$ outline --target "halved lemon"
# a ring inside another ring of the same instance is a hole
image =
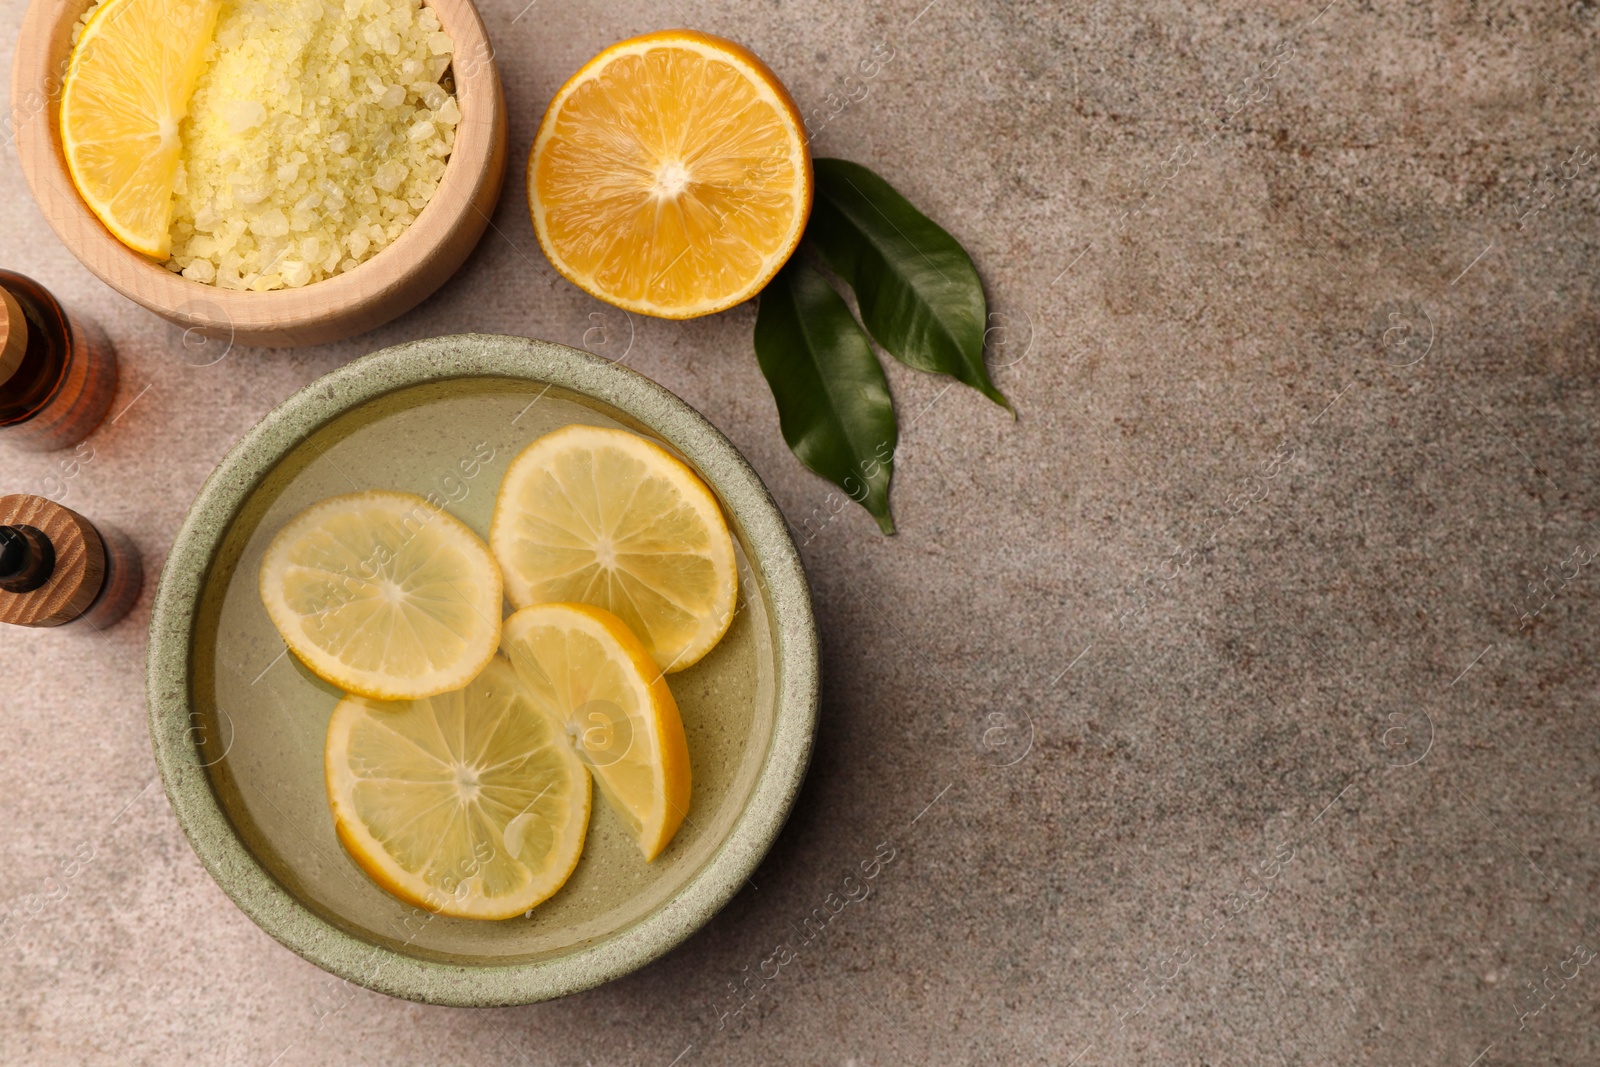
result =
[[[64,156],[72,181],[86,204],[118,240],[143,254],[164,259],[169,250],[174,187],[180,155],[179,124],[187,113],[221,6],[221,0],[105,0],[90,18],[72,52],[62,88],[60,126]]]
[[[337,706],[330,722],[325,749],[326,786],[339,840],[370,877],[399,899],[444,915],[480,919],[510,919],[549,898],[567,881],[583,850],[591,804],[589,777],[558,723],[540,708],[507,662],[498,656],[464,689],[417,700],[387,703],[350,695]]]
[[[690,800],[690,769],[683,725],[671,691],[640,642],[619,618],[603,610],[581,604],[546,604],[517,611],[504,622],[503,646],[523,684],[545,710],[564,722],[580,759],[590,768],[611,808],[622,820],[649,862],[667,846],[686,816]]]
[[[547,109],[529,158],[528,187],[534,230],[548,258],[562,275],[595,297],[628,310],[682,320],[723,310],[755,295],[791,255],[800,239],[812,204],[812,174],[803,121],[786,89],[761,59],[734,42],[688,30],[668,30],[623,41],[598,54],[565,83]]]
[[[330,498],[306,509],[285,525],[268,546],[261,565],[259,587],[265,609],[289,648],[319,677],[349,692],[382,700],[415,699],[459,689],[478,674],[494,655],[500,636],[502,581],[500,570],[484,542],[467,525],[409,492],[369,491]]]
[[[559,601],[592,604],[619,616],[641,640],[663,672],[682,670],[701,659],[726,632],[735,611],[737,576],[732,539],[715,497],[689,468],[653,442],[623,430],[571,424],[535,440],[512,461],[501,485],[490,530],[490,543],[505,576],[507,597],[516,608]]]

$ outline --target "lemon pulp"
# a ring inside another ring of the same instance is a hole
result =
[[[477,919],[504,919],[523,913],[554,894],[569,877],[581,854],[590,814],[590,781],[559,723],[541,708],[504,659],[497,657],[462,690],[409,701],[380,702],[350,695],[339,704],[330,721],[325,748],[325,782],[339,840],[370,877],[398,898],[440,914]]]
[[[556,270],[593,296],[629,310],[669,318],[688,318],[725,309],[754,295],[778,270],[797,246],[811,207],[812,176],[803,123],[788,92],[761,60],[734,42],[691,31],[673,30],[625,40],[594,57],[560,89],[546,112],[529,158],[528,187],[535,234]]]
[[[537,703],[563,725],[583,763],[590,769],[610,807],[621,819],[647,859],[652,861],[667,846],[688,813],[691,783],[687,746],[678,707],[663,677],[637,638],[614,614],[587,605],[547,604],[516,611],[504,624],[504,646],[519,677]]]
[[[499,642],[502,583],[500,570],[483,541],[463,523],[412,493],[368,491],[329,498],[302,511],[275,536],[263,556],[259,582],[262,601],[285,643],[319,677],[350,692],[378,699],[412,699],[461,688],[487,664]]]
[[[86,204],[118,240],[143,254],[164,259],[169,250],[174,190],[181,149],[179,129],[196,86],[221,5],[220,0],[105,0],[90,18],[72,52],[62,89],[60,127],[64,157],[73,183]]]
[[[714,496],[690,469],[658,445],[626,431],[573,424],[537,439],[513,460],[501,485],[490,530],[490,543],[504,573],[508,599],[518,608],[546,602],[588,603],[621,617],[665,672],[681,670],[700,660],[726,632],[736,607],[737,572],[731,535]]]

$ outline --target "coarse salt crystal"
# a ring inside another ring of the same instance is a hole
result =
[[[380,166],[373,175],[372,182],[374,187],[386,193],[392,193],[406,177],[407,169],[404,165],[396,161],[390,161]]]
[[[281,209],[274,208],[260,214],[250,221],[249,227],[252,233],[264,237],[281,237],[289,233],[289,225],[287,217]]]
[[[210,58],[179,130],[184,162],[174,200],[172,267],[188,278],[228,288],[262,289],[305,285],[353,267],[394,241],[433,195],[446,166],[460,114],[456,99],[438,83],[454,49],[433,11],[412,0],[223,0]]]
[[[233,100],[223,102],[220,110],[232,133],[241,134],[260,126],[266,119],[266,108],[255,100]]]
[[[439,84],[430,82],[431,83],[414,83],[408,86],[410,91],[420,96],[428,109],[436,111],[443,106],[443,103],[449,96]]]

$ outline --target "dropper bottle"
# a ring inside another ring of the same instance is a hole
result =
[[[86,437],[102,422],[111,404],[117,383],[117,363],[114,350],[98,327],[82,316],[72,315],[49,292],[30,278],[0,269],[0,441],[28,451],[48,451],[69,447]]]
[[[75,511],[42,497],[22,494],[0,497],[0,623],[31,627],[51,627],[81,621],[100,631],[124,617],[138,599],[143,577],[141,560],[133,544],[112,526],[97,527]]]

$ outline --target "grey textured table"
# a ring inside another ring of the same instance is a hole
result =
[[[824,640],[825,696],[816,758],[797,812],[749,889],[685,946],[628,979],[557,1003],[487,1012],[422,1007],[343,986],[271,941],[229,903],[189,851],[156,780],[145,729],[141,662],[149,599],[109,634],[6,632],[0,744],[0,898],[16,933],[0,953],[0,1061],[21,1064],[910,1064],[1593,1064],[1600,1061],[1600,921],[1597,492],[1600,13],[1591,1],[1223,4],[884,2],[594,4],[486,2],[510,103],[513,169],[491,232],[456,279],[409,316],[354,341],[304,351],[239,350],[201,367],[174,330],[95,282],[47,232],[10,156],[0,171],[0,258],[97,316],[119,343],[126,370],[113,421],[91,439],[92,458],[5,456],[1,490],[46,492],[131,534],[156,570],[191,497],[226,447],[281,398],[354,355],[409,338],[473,330],[630,346],[626,361],[701,409],[743,449],[799,529]],[[752,307],[687,324],[622,318],[552,276],[530,233],[519,166],[547,99],[582,60],[622,36],[682,23],[740,39],[766,58],[822,127],[816,149],[873,165],[973,251],[997,310],[994,361],[1018,421],[970,391],[890,365],[903,434],[893,502],[902,532],[889,540],[789,456],[750,348]],[[896,857],[787,967],[765,962],[883,841]],[[880,41],[896,56],[843,111],[830,101]],[[24,4],[2,0],[0,21],[13,37]]]

